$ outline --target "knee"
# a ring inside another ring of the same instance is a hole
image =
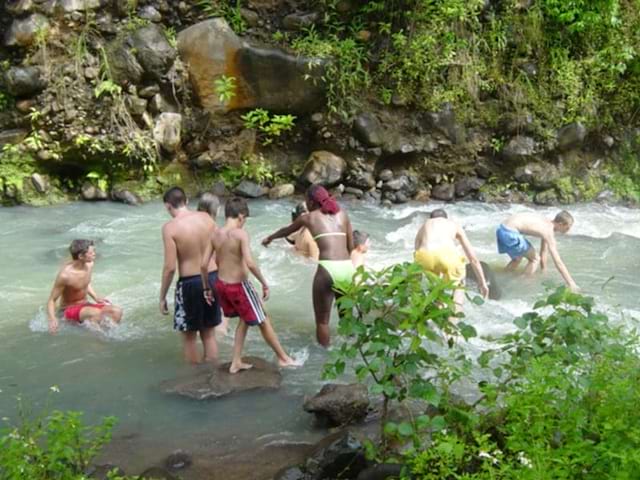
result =
[[[320,345],[326,348],[330,345],[330,337],[328,325],[321,325],[317,325],[316,334],[317,340]]]

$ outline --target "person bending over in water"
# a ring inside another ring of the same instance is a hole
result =
[[[309,214],[299,216],[292,224],[279,230],[263,239],[262,243],[266,248],[273,240],[287,236],[303,227],[308,228],[319,247],[319,265],[314,278],[312,292],[316,326],[316,334],[318,342],[323,346],[327,347],[330,343],[330,334],[329,323],[332,306],[336,293],[333,287],[335,282],[351,282],[355,271],[350,255],[353,248],[352,228],[348,215],[338,204],[325,188],[319,185],[312,185],[307,191],[306,198]]]
[[[290,235],[285,237],[286,241],[293,245],[296,252],[313,260],[317,261],[319,257],[319,250],[316,242],[309,231],[307,227],[302,227],[302,228]],[[292,222],[294,222],[300,215],[307,214],[308,210],[305,202],[300,202],[292,213]]]
[[[56,302],[62,296],[60,306],[64,319],[70,322],[82,324],[87,321],[98,325],[107,317],[118,324],[122,318],[122,308],[110,304],[106,299],[99,297],[93,289],[91,283],[92,272],[96,255],[95,251],[94,242],[90,240],[77,239],[72,241],[69,250],[73,261],[65,264],[58,273],[48,300],[47,306],[49,330],[52,334],[57,332],[59,324],[56,315]],[[93,299],[95,303],[87,302],[87,295]]]
[[[159,303],[160,310],[165,316],[169,313],[166,297],[177,266],[179,277],[175,290],[174,330],[181,332],[183,343],[183,352],[185,360],[192,364],[200,363],[201,359],[198,354],[196,342],[199,333],[204,349],[202,360],[211,362],[217,358],[217,345],[213,329],[222,322],[218,305],[210,305],[204,300],[200,272],[200,268],[205,248],[215,228],[215,224],[209,214],[202,212],[194,212],[187,209],[187,198],[184,191],[179,187],[172,187],[163,196],[165,207],[172,219],[162,227],[162,233],[164,248],[164,264],[162,273]]]
[[[355,268],[360,266],[364,266],[365,262],[365,256],[368,251],[370,244],[370,239],[369,234],[363,231],[355,230],[353,233],[353,242],[354,248],[351,252],[351,260]]]
[[[218,263],[218,278],[215,284],[220,303],[227,317],[240,317],[235,335],[230,373],[235,374],[241,370],[250,369],[252,365],[242,362],[242,351],[249,326],[258,326],[264,339],[277,355],[279,366],[298,366],[293,359],[287,355],[281,346],[269,319],[264,310],[260,298],[249,280],[250,271],[261,284],[264,301],[269,297],[269,288],[266,281],[251,254],[248,232],[243,228],[250,212],[246,200],[235,196],[225,203],[225,225],[214,232],[211,238],[212,246],[217,255]],[[201,267],[202,280],[206,281],[208,258],[204,258]],[[213,301],[211,289],[204,292],[208,303]]]
[[[220,313],[219,300],[215,288],[215,282],[218,276],[216,258],[215,253],[212,248],[210,238],[203,254],[203,258],[209,259],[207,267],[208,276],[207,277],[207,283],[202,285],[204,289],[211,288],[213,296],[215,301],[213,306],[219,311],[215,313],[221,315],[221,323],[215,329],[215,333],[224,336],[227,334],[228,326],[228,319]],[[215,223],[220,204],[219,198],[215,195],[206,191],[200,198],[198,205],[197,210],[209,214],[214,222],[214,229],[217,228]]]
[[[551,255],[557,269],[570,289],[574,291],[579,290],[561,258],[558,251],[555,237],[555,233],[566,234],[575,222],[572,216],[568,211],[560,211],[552,221],[538,214],[532,213],[521,213],[510,216],[496,230],[498,252],[508,254],[511,259],[505,270],[514,271],[519,265],[523,258],[527,258],[528,264],[525,269],[524,273],[529,276],[535,274],[539,265],[542,271],[546,271],[547,259],[547,254]],[[530,235],[541,239],[540,254],[523,235]]]
[[[481,265],[476,256],[470,242],[463,229],[455,222],[449,219],[444,209],[435,209],[419,230],[415,239],[415,262],[422,266],[425,270],[442,276],[447,280],[453,281],[459,287],[454,290],[454,301],[456,305],[456,311],[461,311],[464,300],[463,282],[466,276],[465,259],[456,248],[456,242],[461,245],[465,255],[472,267],[477,278],[481,295],[486,299],[489,291]]]

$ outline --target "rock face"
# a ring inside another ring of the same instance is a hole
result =
[[[557,134],[558,148],[562,151],[564,151],[579,147],[583,144],[587,134],[587,130],[585,126],[579,122],[575,122],[562,127]]]
[[[291,196],[295,193],[295,188],[293,184],[283,184],[274,187],[270,189],[268,195],[270,199],[276,199],[283,198]]]
[[[244,357],[243,361],[252,364],[253,368],[233,375],[228,372],[229,363],[218,366],[212,370],[208,369],[200,372],[189,378],[168,381],[161,384],[161,389],[166,393],[179,395],[198,400],[214,399],[245,391],[260,389],[267,389],[274,390],[280,388],[282,377],[277,367],[273,364],[257,357]]]
[[[176,57],[177,53],[169,44],[161,27],[154,25],[149,25],[138,30],[131,36],[131,44],[136,53],[136,57],[139,63],[148,77],[155,80],[160,80],[164,74],[172,65]]]
[[[454,199],[455,193],[455,185],[450,183],[445,183],[434,186],[431,192],[431,197],[438,200],[446,201],[450,201]]]
[[[108,196],[106,192],[86,181],[81,188],[81,195],[83,200],[88,201],[92,201],[107,200]]]
[[[240,40],[223,19],[217,18],[193,25],[180,33],[178,37],[178,47],[181,59],[186,62],[195,92],[203,106],[211,112],[224,112],[236,109],[259,108],[298,113],[311,112],[321,106],[324,99],[323,87],[319,84],[322,73],[321,62],[291,55],[277,49],[266,49],[249,46]],[[227,102],[221,99],[215,88],[215,80],[223,75],[235,78],[234,96]],[[306,79],[306,75],[312,75],[312,79]]]
[[[546,163],[538,163],[532,162],[516,169],[514,176],[516,182],[528,184],[539,190],[551,188],[559,175],[558,169],[553,165]]]
[[[359,473],[367,467],[367,463],[362,442],[351,432],[347,430],[329,436],[322,440],[317,446],[314,451],[309,457],[305,465],[305,470],[309,479],[316,480],[342,478],[356,478]]]
[[[505,146],[502,151],[502,155],[507,161],[515,163],[528,160],[532,158],[536,152],[536,143],[533,138],[526,136],[515,136]]]
[[[38,32],[49,27],[49,22],[46,17],[37,13],[35,13],[25,18],[19,19],[15,19],[6,33],[4,37],[4,44],[8,47],[14,46],[27,47],[35,43],[36,37]]]
[[[306,185],[315,184],[320,184],[324,186],[333,186],[340,182],[344,174],[346,167],[346,162],[340,157],[328,151],[314,151],[311,155],[305,166],[300,178]]]
[[[258,198],[263,196],[268,193],[268,189],[254,182],[248,180],[244,180],[234,189],[234,193],[240,196],[248,198]]]
[[[376,147],[382,145],[384,141],[384,132],[378,119],[372,113],[361,113],[355,120],[353,126],[354,136],[367,147]]]
[[[9,93],[14,96],[21,97],[31,96],[38,93],[44,89],[47,83],[41,78],[40,70],[36,67],[11,67],[6,72],[4,76],[6,86]]]
[[[482,186],[486,183],[484,180],[477,177],[465,177],[455,182],[455,196],[459,198],[465,197],[471,194],[479,191]]]
[[[182,115],[175,113],[161,113],[157,119],[153,132],[153,136],[156,143],[162,150],[173,155],[179,149],[181,142],[181,127]]]
[[[370,403],[366,386],[361,384],[340,385],[334,384],[328,384],[323,386],[319,393],[314,396],[304,400],[304,410],[315,414],[318,419],[333,426],[338,425],[343,425],[363,419],[367,414]]]

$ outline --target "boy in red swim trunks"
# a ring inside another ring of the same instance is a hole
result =
[[[93,241],[79,239],[73,240],[69,248],[73,260],[65,264],[58,273],[47,304],[47,308],[50,334],[56,333],[58,329],[58,320],[56,316],[56,302],[62,296],[60,307],[66,320],[75,323],[82,323],[86,321],[100,323],[107,317],[111,318],[114,322],[119,323],[122,316],[122,308],[110,304],[106,299],[98,297],[91,285],[91,276],[96,254]],[[87,294],[93,299],[96,303],[87,302]]]
[[[269,288],[250,251],[249,236],[243,227],[249,214],[247,202],[243,198],[236,197],[228,200],[225,206],[225,226],[217,229],[212,235],[211,242],[218,264],[218,278],[213,286],[209,284],[208,271],[209,258],[203,258],[201,266],[202,278],[207,302],[213,302],[212,288],[215,288],[225,316],[240,318],[235,334],[232,360],[229,373],[235,374],[241,370],[250,369],[252,365],[242,362],[242,351],[249,326],[258,326],[264,339],[277,355],[279,366],[296,366],[295,361],[287,355],[281,346],[269,319],[264,311],[261,300],[249,280],[250,271],[262,285],[263,300],[269,297]]]

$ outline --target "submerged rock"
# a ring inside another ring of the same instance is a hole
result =
[[[178,478],[163,468],[159,467],[151,467],[146,470],[139,476],[141,480],[179,480]]]
[[[267,389],[274,390],[279,389],[282,381],[282,376],[277,366],[258,357],[244,357],[243,361],[252,364],[253,368],[232,375],[228,371],[230,364],[226,363],[212,369],[208,368],[195,373],[191,377],[163,382],[160,387],[165,393],[179,395],[198,400],[214,399],[245,391],[260,389]]]
[[[303,409],[308,412],[314,413],[318,419],[333,426],[338,425],[343,425],[361,420],[367,415],[370,402],[367,387],[361,384],[352,384],[346,385],[328,384],[323,386],[319,393],[312,397],[305,397]]]
[[[311,478],[305,474],[303,470],[298,466],[292,466],[283,468],[274,475],[273,480],[308,480]]]
[[[165,459],[165,466],[169,469],[175,470],[179,470],[187,468],[192,465],[192,458],[191,454],[185,451],[181,450],[176,450]]]
[[[482,261],[480,262],[483,272],[483,274],[487,283],[489,290],[489,298],[493,300],[499,300],[502,296],[502,290],[496,280],[495,275],[489,265]],[[477,279],[473,270],[470,264],[466,264],[466,277],[467,283],[472,283],[477,286]]]
[[[114,472],[118,476],[124,477],[126,475],[125,471],[116,465],[110,464],[99,464],[101,465],[96,465],[89,468],[86,473],[89,478],[97,480],[107,480],[110,478],[109,473]]]
[[[313,184],[320,184],[326,186],[333,186],[339,183],[345,173],[346,163],[344,159],[328,151],[315,151],[310,156],[300,177],[301,180],[308,185]]]
[[[357,438],[353,432],[346,430],[330,435],[318,443],[312,454],[308,458],[305,465],[305,470],[311,480],[315,480],[344,478],[356,478],[358,474],[368,466],[363,445],[359,438]]]

